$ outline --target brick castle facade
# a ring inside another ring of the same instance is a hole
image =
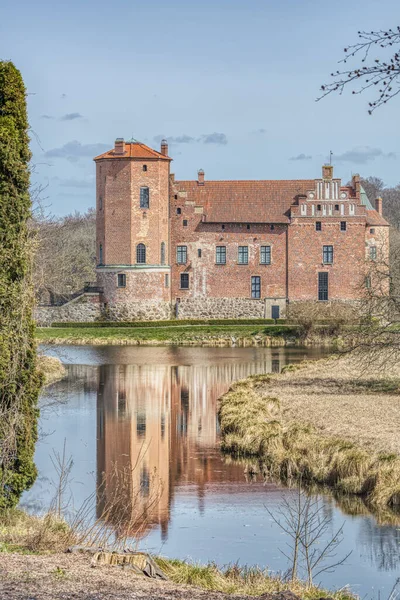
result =
[[[356,301],[371,284],[367,269],[370,261],[387,260],[389,227],[382,215],[382,200],[377,199],[373,208],[360,183],[360,177],[355,174],[349,187],[333,176],[333,166],[323,165],[321,179],[299,180],[234,181],[208,181],[201,169],[196,180],[179,182],[171,173],[167,142],[163,139],[160,153],[141,143],[117,139],[114,148],[96,158],[97,236],[97,282],[102,291],[101,306],[111,318],[128,320],[141,319],[168,319],[174,314],[180,318],[276,318],[284,316],[287,304],[300,301]]]

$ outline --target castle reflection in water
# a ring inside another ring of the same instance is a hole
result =
[[[217,364],[181,366],[159,365],[103,365],[99,367],[97,403],[97,474],[98,488],[103,483],[104,489],[98,502],[97,512],[100,516],[108,500],[114,497],[116,488],[119,484],[116,472],[124,472],[124,484],[130,486],[120,498],[121,503],[127,502],[127,495],[135,499],[135,504],[141,504],[146,516],[147,530],[157,525],[161,526],[162,536],[166,540],[175,487],[183,485],[195,485],[201,510],[206,484],[244,483],[244,466],[225,462],[219,450],[220,433],[217,415],[217,399],[228,390],[232,382],[259,373],[278,372],[287,361],[285,349],[281,348],[274,351],[260,361],[238,362],[219,360]],[[121,505],[121,514],[127,508]],[[129,482],[125,481],[129,472]]]

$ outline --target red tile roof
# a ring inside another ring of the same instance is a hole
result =
[[[115,154],[114,148],[94,158],[94,160],[105,159],[126,158],[149,159],[153,159],[155,158],[165,160],[172,160],[171,158],[162,154],[139,142],[125,142],[125,154]]]
[[[366,211],[367,215],[367,225],[385,226],[389,226],[389,223],[385,220],[383,216],[379,214],[376,210],[368,210]]]
[[[298,195],[304,195],[309,191],[315,189],[315,180],[281,180],[251,181],[240,180],[236,181],[205,181],[204,185],[200,185],[195,181],[175,181],[177,189],[188,193],[188,200],[204,206],[205,222],[254,223],[266,222],[273,223],[289,223],[289,208],[296,200]]]

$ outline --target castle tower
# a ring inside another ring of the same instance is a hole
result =
[[[96,168],[96,188],[97,224],[96,238],[97,254],[97,284],[103,290],[101,298],[105,312],[111,319],[133,320],[138,319],[165,319],[170,317],[169,197],[169,179],[170,161],[167,142],[163,139],[160,153],[136,141],[126,142],[122,138],[118,138],[113,149],[95,158]]]

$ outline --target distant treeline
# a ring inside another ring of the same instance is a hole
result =
[[[49,304],[60,302],[83,288],[85,283],[97,281],[95,271],[96,263],[96,214],[94,209],[90,209],[85,213],[76,213],[58,218],[35,214],[32,224],[35,236],[37,247],[34,269],[34,281],[36,294],[40,303]]]

